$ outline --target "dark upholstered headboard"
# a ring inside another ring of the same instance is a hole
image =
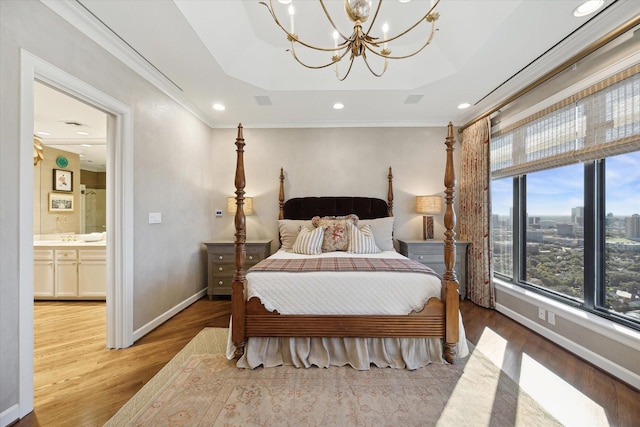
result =
[[[341,216],[351,214],[355,214],[361,219],[368,219],[381,218],[390,216],[388,204],[384,200],[376,198],[360,197],[302,197],[289,199],[284,203],[283,212],[284,214],[283,219],[296,219],[307,220],[317,216]]]

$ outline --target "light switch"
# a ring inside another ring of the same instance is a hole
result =
[[[148,219],[149,224],[158,224],[162,222],[161,215],[161,213],[149,213],[149,221]]]

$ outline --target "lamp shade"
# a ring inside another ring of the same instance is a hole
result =
[[[235,215],[237,210],[236,199],[235,197],[227,197],[227,210],[229,215]],[[253,215],[253,197],[245,197],[244,200],[244,208],[243,208],[245,215]]]
[[[442,209],[442,196],[416,196],[416,212],[422,214],[436,214],[441,213]]]

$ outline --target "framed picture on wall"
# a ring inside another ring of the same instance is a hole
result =
[[[74,196],[71,194],[69,194],[50,192],[49,195],[49,211],[54,212],[74,212]]]
[[[73,172],[71,171],[59,169],[53,169],[53,191],[62,191],[69,192],[73,191]]]

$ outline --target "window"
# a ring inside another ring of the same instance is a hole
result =
[[[543,294],[562,302],[596,313],[615,321],[640,329],[640,196],[640,64],[604,81],[492,135],[491,144],[492,181],[491,185],[493,266],[495,276]]]
[[[492,223],[493,255],[493,266],[494,272],[507,277],[512,278],[513,272],[513,234],[512,230],[513,218],[513,183],[511,178],[493,180],[491,191]]]
[[[606,171],[605,224],[605,248],[604,257],[605,285],[604,308],[631,319],[640,320],[640,199],[637,194],[640,190],[640,151],[607,158],[605,164]]]
[[[524,279],[528,283],[567,297],[582,300],[584,292],[584,167],[581,163],[528,174],[526,178],[526,225],[525,230],[526,240],[525,255],[526,263]]]

